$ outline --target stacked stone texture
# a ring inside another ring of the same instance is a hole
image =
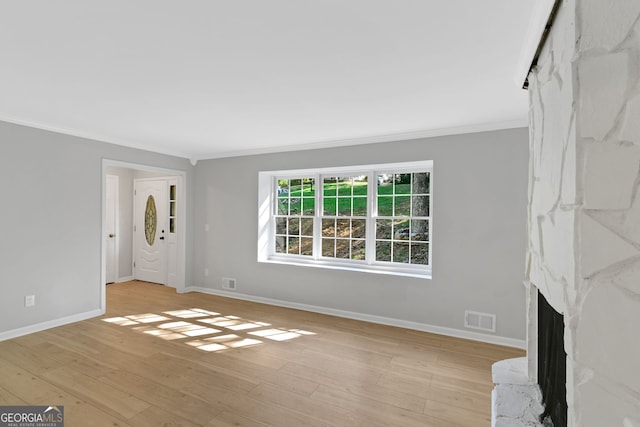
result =
[[[565,348],[567,352],[567,394],[569,426],[640,426],[640,19],[640,0],[563,0],[561,6],[536,68],[530,75],[530,171],[527,272],[527,282],[537,286],[554,308],[565,315]],[[532,342],[535,334],[535,325],[530,321],[529,330]]]

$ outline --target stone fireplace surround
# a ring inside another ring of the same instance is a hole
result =
[[[535,405],[537,372],[537,295],[539,290],[555,310],[564,315],[568,414],[568,425],[572,427],[640,427],[640,197],[640,0],[560,0],[554,21],[536,64],[528,76],[530,107],[530,152],[528,222],[528,243],[525,276],[527,292],[527,359],[498,362],[494,371],[494,408],[512,415],[521,409],[535,413],[542,408]],[[537,421],[526,418],[511,422],[494,412],[494,426],[535,426]],[[526,404],[504,400],[506,390],[529,395],[534,402]]]
[[[539,384],[541,380],[556,381],[564,375],[555,375],[543,378],[538,377],[541,350],[540,343],[543,339],[543,334],[550,333],[541,331],[546,325],[548,329],[548,322],[539,322],[541,305],[550,306],[544,297],[534,285],[530,285],[532,292],[530,310],[530,326],[529,331],[535,332],[528,335],[533,342],[529,342],[529,349],[536,349],[525,357],[505,360],[494,364],[492,373],[493,381],[496,385],[492,394],[492,427],[526,427],[551,426],[560,427],[560,425],[551,423],[543,403],[543,389]],[[567,411],[564,407],[562,417],[554,416],[562,419],[562,426],[566,426]],[[555,351],[561,351],[566,358],[562,342]],[[555,316],[560,315],[551,308]],[[541,422],[540,419],[545,419],[546,423]],[[561,379],[566,381],[566,377]]]

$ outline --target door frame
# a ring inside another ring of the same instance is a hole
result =
[[[114,251],[113,267],[115,270],[115,282],[120,278],[119,269],[119,236],[120,232],[119,221],[119,213],[120,209],[119,204],[119,176],[107,174],[105,177],[105,211],[104,215],[106,227],[107,208],[111,208],[106,203],[107,192],[106,187],[106,182],[110,179],[114,181],[115,186],[113,190],[114,206],[115,213],[114,216],[114,235],[113,239]],[[104,282],[106,285],[106,268],[107,264],[106,262],[107,244],[105,244],[105,278]],[[107,226],[107,230],[103,232],[103,239],[107,239],[107,234],[109,231]]]
[[[177,225],[179,232],[177,238],[177,262],[175,287],[177,293],[184,293],[186,286],[186,245],[187,223],[187,171],[164,168],[141,164],[108,159],[102,158],[101,184],[102,188],[101,195],[101,275],[100,285],[101,287],[100,300],[100,306],[103,314],[106,310],[106,288],[105,284],[106,276],[106,241],[104,238],[107,228],[106,221],[106,171],[108,167],[115,167],[163,174],[163,175],[175,177],[177,181]],[[128,231],[133,233],[133,230]]]

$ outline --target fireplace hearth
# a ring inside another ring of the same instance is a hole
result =
[[[529,348],[528,357],[500,361],[493,365],[493,380],[495,387],[492,396],[492,427],[539,426],[568,427],[568,419],[566,373],[567,357],[564,345],[564,337],[565,331],[564,316],[553,308],[535,286],[531,285],[532,297],[536,307],[531,314],[535,326],[531,331],[535,346]],[[529,365],[532,360],[534,365]]]

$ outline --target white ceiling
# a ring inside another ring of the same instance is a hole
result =
[[[49,0],[3,1],[0,5],[0,119],[76,135],[197,159],[384,140],[524,126],[527,121],[527,93],[513,80],[534,0],[156,0]]]

